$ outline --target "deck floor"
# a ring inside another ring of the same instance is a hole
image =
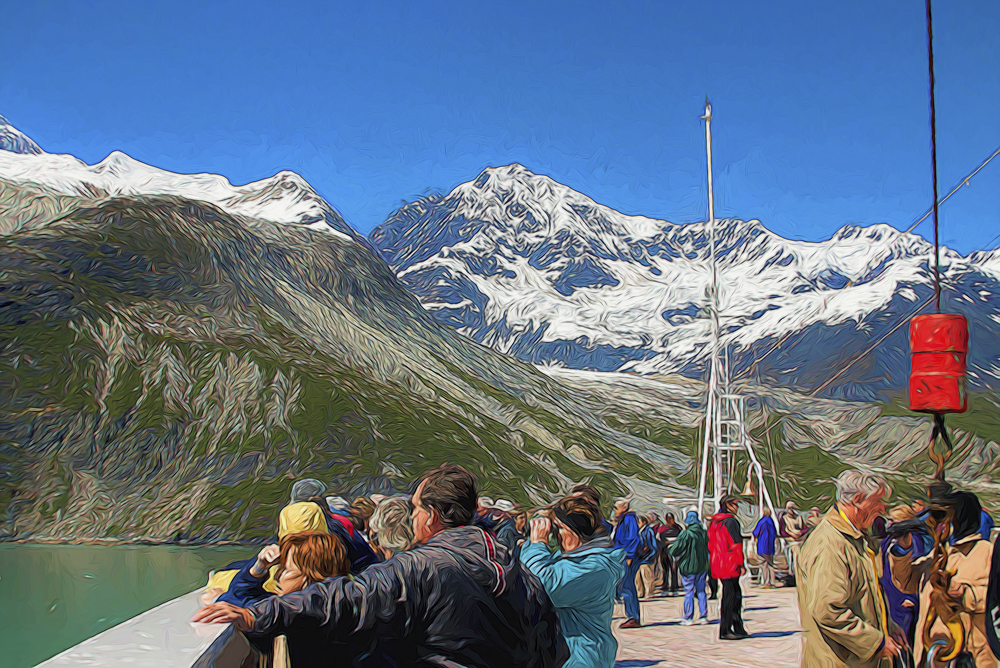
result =
[[[709,601],[709,625],[684,627],[679,624],[682,617],[682,597],[658,598],[641,602],[643,628],[623,630],[617,628],[623,619],[622,605],[615,606],[614,632],[620,643],[616,668],[649,668],[674,666],[688,668],[738,667],[755,668],[786,668],[799,667],[803,637],[800,625],[795,589],[785,588],[766,590],[752,588],[744,591],[744,622],[751,637],[740,641],[723,641],[718,638],[718,601]]]

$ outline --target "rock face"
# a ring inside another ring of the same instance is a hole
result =
[[[677,489],[672,480],[692,465],[690,457],[612,428],[582,407],[568,391],[533,368],[476,344],[433,321],[363,236],[359,235],[299,176],[290,172],[237,188],[221,176],[172,174],[143,164],[117,152],[92,167],[70,156],[0,149],[0,367],[0,528],[0,536],[67,539],[223,540],[268,537],[294,477],[317,476],[341,494],[408,489],[419,474],[445,461],[459,462],[478,473],[485,492],[529,503],[544,503],[574,482],[589,477],[608,494],[625,493],[640,482],[661,493]]]
[[[42,149],[33,141],[28,137],[15,128],[2,116],[0,116],[0,151],[4,151],[26,155],[39,155],[43,153]]]
[[[579,369],[701,375],[710,333],[706,310],[710,249],[706,223],[683,225],[621,214],[517,164],[488,170],[445,195],[434,195],[403,207],[369,236],[403,282],[438,320],[480,342],[533,363],[550,363]],[[762,380],[811,390],[884,335],[886,342],[824,390],[827,396],[871,400],[904,385],[908,371],[906,327],[888,333],[931,297],[932,246],[918,236],[901,233],[888,226],[845,227],[827,242],[813,243],[789,241],[769,232],[759,221],[716,221],[718,280],[724,342],[730,345],[737,374],[747,372],[753,361],[775,345],[778,349],[751,370]],[[970,380],[982,388],[997,380],[1000,346],[997,326],[1000,262],[994,253],[962,256],[946,249],[942,253],[946,286],[944,309],[969,316],[974,334]]]

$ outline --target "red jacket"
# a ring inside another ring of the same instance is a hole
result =
[[[713,516],[708,530],[712,577],[719,580],[740,577],[740,570],[744,565],[743,541],[739,524],[735,517],[728,513],[722,512]]]

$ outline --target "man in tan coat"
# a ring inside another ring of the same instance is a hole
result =
[[[797,576],[801,623],[806,632],[805,646],[801,664],[803,668],[887,668],[892,665],[892,657],[900,653],[905,643],[902,632],[891,624],[878,580],[879,561],[862,534],[885,509],[884,501],[890,491],[884,480],[874,475],[848,469],[837,480],[837,503],[810,534],[801,548]]]
[[[951,574],[947,595],[959,611],[958,618],[962,627],[962,650],[972,655],[976,668],[996,668],[998,663],[988,644],[986,632],[986,599],[991,565],[992,543],[981,539],[979,531],[981,506],[976,495],[966,492],[951,493],[948,504],[953,510],[951,539],[945,549],[947,553],[945,569]],[[890,548],[890,560],[894,582],[901,591],[911,594],[919,593],[919,611],[914,655],[925,666],[923,631],[933,610],[931,603],[933,588],[928,577],[935,554],[913,560],[911,556],[912,537],[907,533]],[[937,615],[930,629],[932,639],[949,641],[952,633]],[[934,667],[945,666],[944,662],[935,660]]]

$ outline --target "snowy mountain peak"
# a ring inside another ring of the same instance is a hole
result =
[[[132,158],[123,152],[115,150],[111,153],[103,160],[94,167],[95,171],[120,176],[125,176],[136,171],[137,168],[148,167],[148,166]]]
[[[278,182],[288,187],[297,187],[310,190],[312,189],[308,182],[295,172],[287,170],[283,170],[270,179],[270,181]]]
[[[547,258],[564,254],[583,262],[585,257],[626,257],[631,240],[652,238],[662,232],[666,223],[638,216],[625,216],[546,176],[535,174],[518,163],[510,165],[486,169],[472,181],[459,185],[447,195],[426,198],[403,207],[372,233],[372,238],[390,260],[408,264],[426,259],[449,247],[456,252],[494,253],[531,258],[532,262],[549,263]],[[416,239],[422,240],[416,246],[406,243]]]
[[[711,271],[709,222],[679,224],[622,214],[520,164],[489,168],[445,195],[435,195],[407,204],[374,231],[370,237],[403,282],[439,320],[484,344],[534,363],[555,363],[573,367],[646,373],[698,372],[706,353],[710,327],[705,315]],[[714,223],[718,294],[724,338],[737,356],[780,340],[802,340],[805,359],[845,346],[860,353],[896,314],[909,314],[930,293],[933,246],[922,238],[884,224],[845,226],[826,241],[811,242],[788,240],[768,230],[760,220],[718,219]],[[1000,292],[1000,261],[994,253],[974,257],[976,267],[953,251],[942,249],[943,270],[950,285],[977,285],[963,300],[977,304]],[[788,372],[806,379],[814,370],[804,363]]]
[[[880,223],[867,226],[853,225],[846,225],[833,235],[829,243],[848,246],[853,245],[864,247],[872,246],[878,248],[880,252],[890,252],[899,257],[919,255],[925,255],[933,251],[933,245],[918,235],[901,231],[889,225]],[[942,249],[942,256],[960,258],[958,254],[946,249]]]
[[[488,181],[494,181],[495,186],[498,182],[521,181],[539,177],[519,163],[512,163],[506,166],[492,167],[487,168],[480,173],[474,181],[477,187],[484,187]]]
[[[355,232],[333,208],[301,176],[289,171],[282,171],[272,177],[242,186],[233,186],[225,177],[214,174],[183,174],[171,172],[143,163],[120,151],[114,151],[98,164],[88,165],[70,155],[58,155],[39,152],[24,154],[0,152],[0,180],[16,184],[36,185],[74,196],[93,197],[97,193],[109,195],[172,195],[214,204],[231,213],[251,218],[301,226],[370,247],[366,239]]]
[[[30,155],[39,155],[45,152],[33,141],[14,127],[2,116],[0,116],[0,150],[14,153]]]

